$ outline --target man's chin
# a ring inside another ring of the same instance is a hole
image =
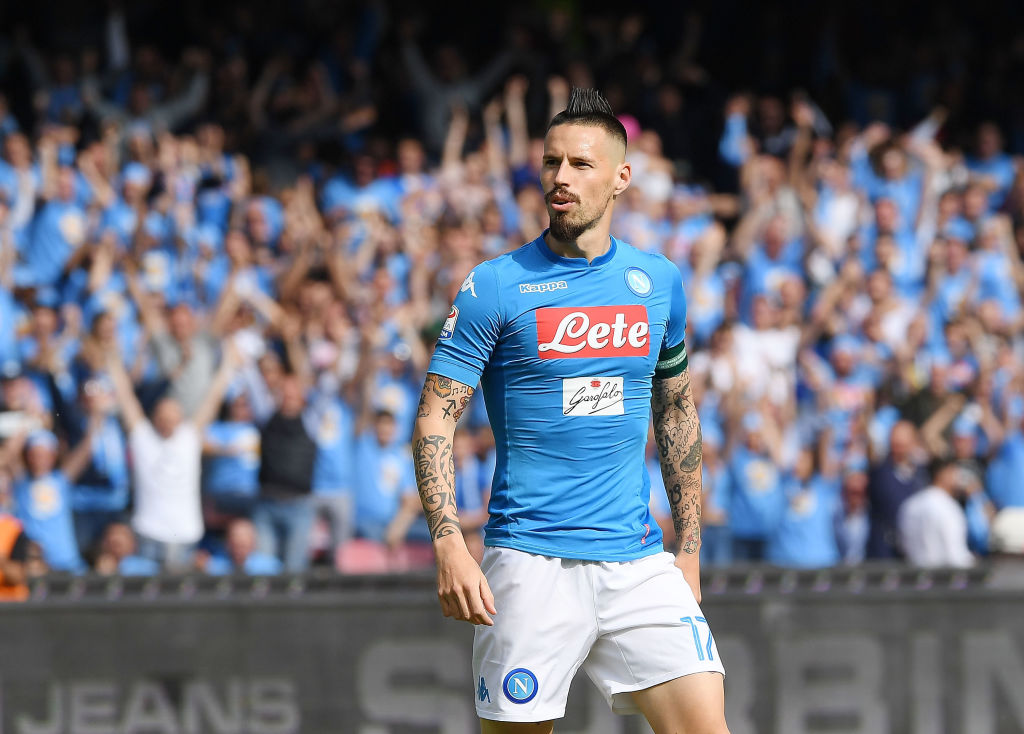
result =
[[[549,223],[550,231],[556,239],[565,242],[573,241],[584,231],[586,227],[577,222],[566,213],[556,212],[549,211]]]

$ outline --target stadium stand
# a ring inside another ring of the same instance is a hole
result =
[[[547,222],[538,176],[540,134],[573,85],[602,87],[627,128],[634,183],[618,203],[613,233],[641,249],[663,253],[682,270],[688,299],[688,343],[705,438],[705,562],[709,568],[751,561],[804,569],[908,558],[969,567],[990,553],[990,528],[999,528],[997,552],[1021,553],[1012,525],[1024,506],[1024,223],[1024,39],[1011,7],[978,16],[969,39],[951,12],[914,24],[881,2],[803,14],[785,29],[757,10],[740,22],[722,10],[664,9],[505,11],[466,34],[397,3],[225,5],[137,3],[89,8],[58,2],[50,9],[0,9],[0,518],[16,517],[28,539],[12,562],[33,579],[54,572],[150,576],[163,570],[266,574],[324,564],[346,574],[417,570],[432,563],[407,446],[428,357],[454,294],[473,265],[538,237]],[[494,455],[482,401],[476,397],[462,419],[455,448],[463,527],[478,552]],[[968,552],[938,556],[916,547],[943,542],[951,526]],[[655,459],[650,465],[655,512],[669,515]],[[922,498],[909,519],[903,501]],[[798,66],[810,47],[817,63]]]

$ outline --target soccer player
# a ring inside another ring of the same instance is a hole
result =
[[[581,664],[617,714],[643,712],[656,733],[725,734],[723,665],[700,607],[701,434],[689,380],[684,339],[686,309],[680,273],[665,257],[641,252],[609,235],[614,201],[630,184],[631,168],[625,161],[626,134],[606,100],[594,90],[574,89],[566,109],[553,118],[545,136],[541,177],[551,228],[525,246],[477,266],[466,279],[443,326],[421,396],[413,443],[417,482],[436,553],[440,602],[444,615],[476,624],[473,659],[475,699],[484,734],[549,733],[564,712],[570,681]],[[498,453],[481,565],[466,550],[455,503],[453,440],[455,427],[477,384],[481,382]],[[650,478],[645,469],[644,450],[652,407],[661,468],[681,549],[677,556],[664,552],[661,533],[649,510]]]

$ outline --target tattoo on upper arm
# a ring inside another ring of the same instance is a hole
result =
[[[674,528],[681,551],[692,554],[700,550],[702,438],[698,415],[694,404],[688,370],[675,377],[654,380],[652,386],[652,406],[655,434],[663,476],[672,512]]]
[[[434,393],[440,397],[446,397],[452,394],[452,380],[447,377],[437,375],[433,375],[433,381],[432,388]]]
[[[456,422],[460,419],[463,413],[469,402],[472,391],[466,395],[460,397],[459,405],[458,409],[454,412],[454,418]]]
[[[434,397],[442,399],[442,416],[447,419],[453,418],[457,422],[461,416],[473,393],[473,388],[455,382],[450,378],[430,373],[426,377],[418,406],[418,417],[426,417],[431,415],[432,410],[431,403],[440,402],[433,399]]]

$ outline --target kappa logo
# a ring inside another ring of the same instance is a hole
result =
[[[540,308],[535,311],[538,341],[538,356],[543,359],[648,356],[650,348],[648,313],[643,305],[624,305],[620,306],[601,306],[577,308]]]
[[[561,280],[536,284],[526,283],[519,284],[519,289],[521,294],[550,292],[558,290],[568,289],[567,281]]]
[[[475,283],[474,281],[475,271],[471,271],[464,281],[460,289],[460,294],[469,291],[474,298],[478,297],[475,291]]]
[[[488,689],[487,689],[484,677],[481,676],[479,682],[477,694],[478,694],[479,701],[483,702],[486,700],[489,704],[491,701]]]
[[[526,704],[536,696],[539,686],[536,676],[529,670],[525,668],[518,668],[509,672],[503,680],[503,694],[512,702],[518,704]]]

